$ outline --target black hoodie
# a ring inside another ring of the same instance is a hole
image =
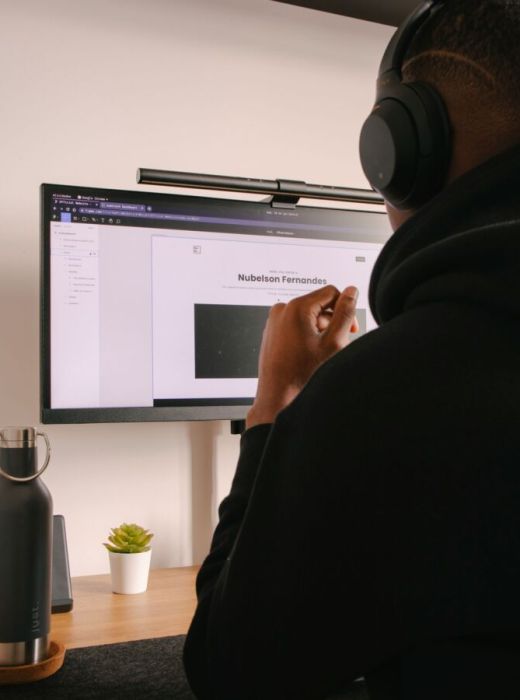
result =
[[[372,276],[369,302],[380,327],[355,341],[319,368],[295,401],[280,414],[274,424],[257,426],[243,434],[239,461],[229,496],[222,502],[210,552],[197,578],[198,607],[186,641],[184,661],[189,681],[199,700],[321,700],[363,675],[372,681],[372,698],[392,697],[392,691],[377,690],[387,676],[394,677],[397,698],[404,658],[435,641],[462,638],[504,640],[520,639],[520,199],[517,191],[520,148],[514,148],[458,179],[397,231],[382,250]]]

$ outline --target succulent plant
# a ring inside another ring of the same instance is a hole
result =
[[[108,537],[110,543],[103,543],[108,550],[115,553],[139,553],[149,551],[151,548],[149,544],[154,535],[140,526],[134,523],[131,524],[123,523],[118,527],[111,529],[111,533]]]

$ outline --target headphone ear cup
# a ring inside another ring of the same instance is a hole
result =
[[[386,99],[378,103],[363,125],[360,137],[360,159],[365,174],[373,188],[381,193],[387,201],[392,203],[404,200],[413,186],[416,173],[416,163],[419,156],[419,147],[415,127],[408,111],[398,99]]]
[[[380,192],[385,199],[398,209],[415,209],[423,205],[440,190],[445,181],[451,157],[451,133],[448,114],[440,95],[429,85],[422,83],[398,84],[388,88],[363,125],[360,138],[360,159],[366,176],[373,188]]]

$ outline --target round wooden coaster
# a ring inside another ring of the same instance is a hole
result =
[[[29,683],[44,679],[52,675],[60,669],[64,662],[65,650],[65,646],[61,642],[51,641],[49,647],[49,657],[38,663],[19,666],[0,666],[0,685]]]

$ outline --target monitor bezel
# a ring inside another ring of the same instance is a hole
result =
[[[64,193],[79,194],[118,195],[130,201],[142,201],[143,196],[151,201],[162,202],[175,200],[181,206],[190,204],[209,205],[213,204],[248,207],[261,205],[270,206],[268,202],[191,195],[110,188],[81,186],[47,183],[41,183],[40,188],[40,419],[43,424],[73,424],[96,423],[203,421],[216,420],[243,420],[252,401],[221,404],[213,402],[206,405],[123,407],[59,408],[51,408],[51,353],[50,264],[50,219],[46,222],[46,213],[49,209],[52,194],[58,190]],[[385,212],[371,209],[349,209],[337,207],[318,207],[297,204],[298,209],[361,213],[385,216]]]

